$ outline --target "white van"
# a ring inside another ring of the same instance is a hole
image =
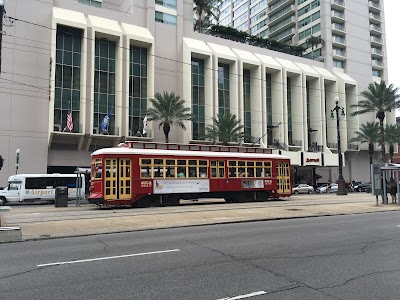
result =
[[[81,191],[80,198],[83,199],[85,195],[85,179],[84,174],[19,174],[8,177],[8,186],[0,191],[0,206],[4,205],[8,202],[23,202],[46,201],[55,202],[55,188],[59,186],[68,186],[68,199],[76,199],[77,189],[77,176],[80,176],[80,181]]]

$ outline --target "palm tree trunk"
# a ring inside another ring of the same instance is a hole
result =
[[[380,115],[379,119],[380,125],[380,134],[381,142],[380,140],[381,146],[381,150],[382,162],[384,162],[386,161],[385,156],[385,147],[384,130],[384,125],[383,120],[384,122],[384,115],[382,118]]]
[[[394,150],[394,146],[395,145],[391,144],[389,146],[390,162],[393,162]]]
[[[169,123],[164,123],[163,128],[163,129],[165,136],[165,142],[168,143],[169,143],[169,139],[170,125]]]
[[[369,145],[369,151],[370,161],[370,165],[374,164],[373,163],[374,146],[372,143],[371,143]]]

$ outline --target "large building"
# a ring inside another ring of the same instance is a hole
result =
[[[154,122],[149,122],[147,135],[141,136],[143,120],[155,92],[174,92],[182,97],[197,119],[188,123],[186,132],[173,126],[169,141],[179,143],[203,143],[201,137],[206,127],[219,112],[229,111],[237,115],[253,139],[245,141],[244,146],[265,147],[290,157],[297,181],[310,181],[317,172],[325,182],[338,180],[337,125],[330,117],[337,96],[346,116],[340,118],[341,145],[345,163],[344,176],[346,180],[369,180],[368,152],[358,145],[349,143],[360,122],[375,116],[348,117],[353,110],[350,106],[359,100],[359,93],[374,80],[386,79],[384,43],[383,12],[376,1],[341,1],[321,2],[320,16],[321,34],[325,39],[324,62],[308,59],[194,32],[193,27],[193,6],[191,1],[161,0],[152,1],[142,0],[56,0],[50,1],[16,0],[7,2],[2,52],[1,92],[2,116],[0,123],[0,153],[5,159],[3,168],[0,172],[0,185],[5,185],[8,176],[16,172],[16,150],[20,149],[18,173],[72,172],[76,167],[90,167],[90,153],[98,148],[114,146],[125,140],[164,141],[163,133]],[[345,30],[341,47],[337,45],[335,28],[337,22],[334,11],[341,11],[345,11]],[[314,10],[298,16],[302,6],[311,5],[316,1],[300,1],[293,15],[296,21],[313,15]],[[373,20],[378,14],[382,23],[378,36]],[[340,58],[331,50],[345,46],[345,55]],[[268,6],[295,2],[269,0]],[[250,9],[264,1],[249,1]],[[388,122],[394,122],[394,113],[386,115]],[[105,119],[110,121],[107,132],[103,131]],[[341,65],[334,64],[335,60],[346,61]],[[303,28],[313,28],[312,21]],[[257,12],[249,14],[250,21]],[[379,56],[380,63],[374,65]],[[381,72],[373,73],[372,68]]]
[[[293,45],[300,45],[307,48],[307,57],[323,61],[327,67],[333,67],[351,71],[358,64],[368,65],[370,74],[374,77],[387,78],[385,49],[383,0],[360,0],[356,1],[340,0],[222,0],[220,6],[220,13],[219,24],[226,26],[231,26],[256,36],[269,38]],[[310,36],[321,37],[324,42],[312,48],[306,42]]]

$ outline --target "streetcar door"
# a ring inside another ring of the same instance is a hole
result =
[[[115,200],[117,199],[128,200],[131,198],[131,180],[130,176],[131,170],[131,159],[122,159],[112,158],[110,159],[105,159],[105,163],[104,190],[104,200]]]
[[[276,165],[276,172],[277,188],[277,192],[280,194],[285,193],[283,194],[291,193],[290,178],[290,170],[289,163],[283,162],[278,162]]]
[[[214,191],[224,191],[226,186],[225,171],[225,161],[221,160],[212,160],[214,161],[210,161],[210,171],[211,171],[210,175],[211,181],[211,185]]]

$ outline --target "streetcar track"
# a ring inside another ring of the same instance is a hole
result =
[[[316,206],[342,204],[356,204],[363,201],[347,201],[344,203],[341,201],[328,201],[330,202],[306,203],[300,203],[296,204],[290,203],[290,206],[286,204],[277,204],[263,205],[249,206],[249,203],[239,203],[232,207],[232,204],[224,204],[228,206],[221,209],[221,205],[216,208],[209,208],[209,206],[214,205],[214,207],[216,203],[203,204],[202,207],[207,205],[206,209],[195,208],[187,210],[176,210],[180,208],[174,207],[172,211],[167,208],[156,208],[157,211],[149,211],[154,208],[146,209],[146,211],[132,210],[125,212],[119,212],[115,210],[111,210],[104,214],[98,214],[98,211],[91,211],[87,213],[79,214],[73,213],[77,215],[67,216],[69,217],[60,219],[59,216],[65,217],[65,213],[57,213],[57,215],[47,216],[45,212],[40,215],[47,218],[35,220],[25,220],[18,218],[18,215],[5,215],[7,223],[13,224],[18,223],[18,225],[22,224],[51,222],[80,220],[97,219],[104,219],[119,218],[131,216],[134,217],[143,216],[166,215],[176,214],[193,213],[213,212],[239,210],[264,209],[269,207],[278,208],[307,207],[312,206]],[[188,205],[192,206],[192,204],[185,204],[180,206],[181,209]],[[198,205],[193,203],[193,207]]]

